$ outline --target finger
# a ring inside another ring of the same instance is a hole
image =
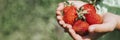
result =
[[[113,26],[114,24],[113,25],[109,23],[105,23],[107,24],[104,24],[92,25],[89,27],[89,32],[109,32],[114,30],[115,28],[115,26]]]
[[[65,24],[65,32],[69,32],[69,29],[72,29],[72,26],[69,24]]]
[[[60,20],[59,23],[64,29],[66,26],[65,22],[62,20]]]
[[[90,38],[86,38],[83,40],[92,40]]]
[[[85,36],[84,35],[83,40],[91,40],[89,36]]]
[[[58,4],[58,8],[55,10],[59,11],[62,11],[64,8],[64,3],[62,2]]]
[[[66,24],[64,25],[65,27],[65,32],[70,32],[67,30],[72,29],[72,26],[70,24]]]
[[[64,28],[66,28],[67,24],[66,25],[62,18],[64,17],[62,16],[57,16],[58,23]]]
[[[76,34],[74,30],[71,28],[70,29],[69,27],[68,32],[73,39],[76,40],[82,40],[82,37],[78,34]]]
[[[115,19],[114,15],[109,14],[105,14],[104,19],[104,23],[103,24],[99,24],[91,25],[89,28],[89,32],[109,32],[114,30],[116,26],[117,22],[116,21],[116,17]]]
[[[61,11],[64,9],[64,3],[60,3],[59,2],[58,7],[56,10],[56,15],[62,15]]]
[[[59,16],[61,15],[57,16],[57,20],[59,21],[63,20],[63,18],[62,20],[63,16]]]
[[[71,29],[72,29],[72,25],[68,24],[65,25],[67,25],[66,28]]]
[[[62,18],[63,18],[61,10],[62,11],[64,7],[64,4],[63,3],[59,3],[58,6],[58,8],[56,10],[56,16],[59,24],[64,28],[65,26],[65,24]]]
[[[56,11],[56,16],[62,16],[62,12],[60,11]]]
[[[76,33],[72,28],[72,26],[68,24],[67,25],[67,26],[69,33],[74,39],[78,39],[78,38],[82,39],[82,37],[81,37],[77,34]]]
[[[67,25],[68,24],[63,24],[63,26],[66,30]]]

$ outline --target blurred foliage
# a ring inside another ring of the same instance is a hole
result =
[[[0,40],[60,40],[71,39],[68,34],[64,33],[62,28],[60,27],[59,26],[57,23],[55,15],[55,10],[57,6],[58,3],[63,1],[61,0],[57,1],[59,0],[0,0]]]
[[[64,0],[0,0],[0,40],[72,40],[72,38],[66,33],[64,31],[57,23],[56,19],[55,15],[56,16],[55,12],[57,7],[57,4],[60,2],[66,1]],[[111,9],[111,8],[113,9],[108,11],[115,13],[118,13],[116,14],[120,13],[120,11],[119,13],[120,8],[111,7],[108,7],[108,6],[109,5],[105,5],[103,6],[105,6],[109,8],[107,9]],[[113,32],[111,32],[116,34],[114,35],[114,34],[110,36],[113,36],[119,37],[120,35],[118,36],[117,36],[118,32],[117,30],[117,33]],[[105,37],[100,39],[102,39],[108,40],[106,39],[105,39]],[[103,4],[101,2],[101,5],[103,5]],[[114,10],[117,10],[115,11],[111,11]],[[109,37],[106,37],[107,38],[109,39]],[[110,34],[109,32],[108,34]]]

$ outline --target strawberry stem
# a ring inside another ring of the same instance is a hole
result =
[[[88,4],[89,3],[95,6],[101,2],[103,0],[88,0]]]
[[[86,19],[84,15],[86,13],[81,12],[84,11],[81,7],[78,11],[77,9],[78,20],[81,20],[86,21]]]
[[[65,6],[71,6],[73,4],[68,2],[68,1],[65,1]]]

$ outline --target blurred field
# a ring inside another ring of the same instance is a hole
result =
[[[0,0],[0,40],[72,40],[72,38],[66,33],[64,31],[57,23],[56,18],[55,9],[57,8],[57,4],[60,2],[66,1],[64,0]],[[97,40],[120,40],[120,31],[116,30],[118,31],[116,31],[109,33],[108,33],[102,37]],[[120,7],[116,6],[118,7],[111,6],[104,4],[103,5],[102,1],[100,5],[106,7],[107,7],[108,11],[116,14],[120,14]]]

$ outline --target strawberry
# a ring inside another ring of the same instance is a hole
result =
[[[95,24],[100,24],[104,21],[103,20],[100,15],[96,14],[85,14],[86,20],[90,25]]]
[[[88,34],[89,33],[88,30],[89,24],[86,22],[81,20],[77,20],[73,25],[73,27],[72,27],[76,33],[82,36],[84,36]]]
[[[67,5],[63,10],[63,18],[64,22],[72,25],[77,17],[77,11],[76,7],[75,7],[72,5]]]
[[[95,7],[91,4],[85,4],[84,6],[83,4],[83,8],[82,6],[83,10],[86,10],[88,14],[90,13],[91,15],[91,13],[95,14],[96,12],[96,11]]]
[[[104,21],[103,20],[100,15],[97,14],[96,11],[95,7],[91,4],[84,4],[86,5],[82,5],[84,6],[80,9],[85,10],[88,12],[84,14],[85,17],[87,22],[91,25],[92,24],[100,24]]]
[[[85,4],[80,10],[78,14],[78,20],[74,23],[72,28],[73,28],[76,33],[82,36],[88,35],[90,33],[88,31],[89,25],[96,24],[101,24],[103,20],[102,20],[101,16],[96,13],[96,11],[95,7],[91,4]],[[87,12],[86,13],[86,11],[87,11]]]

